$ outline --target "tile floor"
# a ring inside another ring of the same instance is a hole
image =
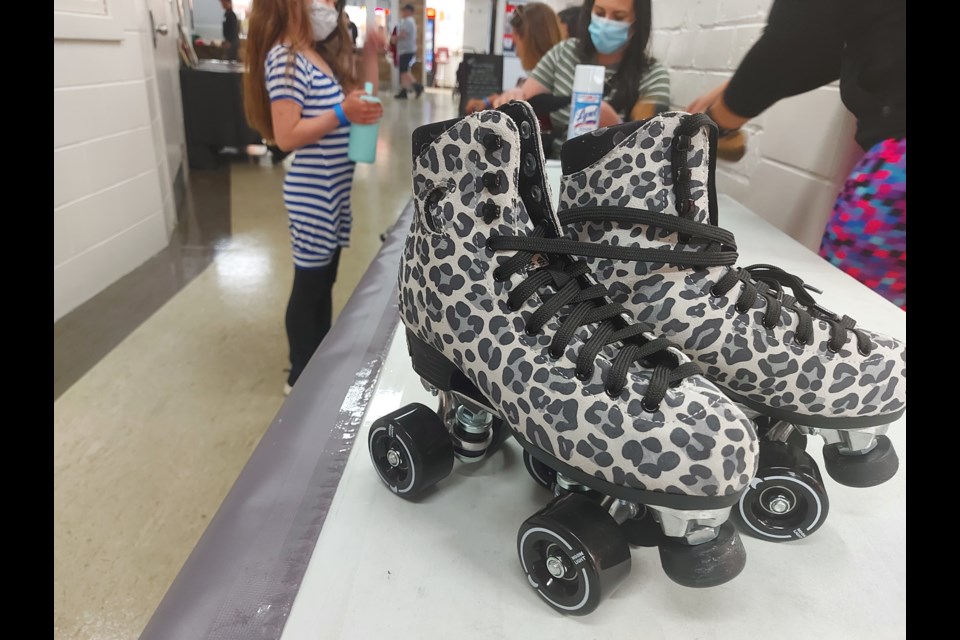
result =
[[[54,636],[59,640],[113,640],[137,638],[284,399],[282,391],[287,363],[283,315],[293,275],[282,195],[283,166],[264,167],[244,161],[230,163],[220,173],[192,171],[187,210],[169,250],[55,324],[54,457]],[[335,315],[343,306],[380,246],[379,234],[391,226],[410,197],[410,136],[415,126],[455,116],[456,106],[448,92],[427,92],[420,101],[394,101],[384,93],[386,108],[375,165],[358,165],[353,192],[354,222],[350,248],[343,252],[334,299]]]

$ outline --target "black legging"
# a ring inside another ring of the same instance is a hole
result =
[[[287,308],[285,321],[290,352],[291,368],[287,384],[294,385],[315,351],[331,328],[332,320],[332,290],[336,279],[340,252],[339,247],[334,254],[333,260],[328,266],[314,269],[305,269],[295,268],[293,286]]]

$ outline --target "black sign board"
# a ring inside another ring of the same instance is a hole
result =
[[[460,90],[459,115],[464,116],[466,112],[466,104],[469,99],[486,97],[490,95],[502,92],[503,76],[503,56],[499,55],[465,53],[461,64],[458,70],[458,82]]]

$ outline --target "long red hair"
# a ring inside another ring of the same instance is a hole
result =
[[[357,85],[354,63],[352,37],[343,16],[341,1],[336,4],[341,11],[341,19],[337,30],[323,42],[315,43],[307,3],[303,0],[253,0],[249,17],[249,27],[246,45],[244,83],[244,105],[246,117],[250,125],[269,141],[274,141],[270,102],[266,86],[265,67],[266,57],[272,47],[281,42],[287,42],[294,51],[315,50],[330,66],[337,80],[347,93]],[[293,72],[292,64],[287,69],[288,74]]]

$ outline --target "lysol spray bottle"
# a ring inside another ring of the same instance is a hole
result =
[[[571,101],[571,107],[567,139],[584,134],[599,128],[600,107],[603,96],[603,89],[605,68],[601,65],[576,65]]]

